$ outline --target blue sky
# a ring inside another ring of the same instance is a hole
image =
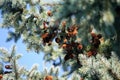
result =
[[[22,39],[20,39],[16,44],[16,49],[17,53],[18,53],[22,54],[22,58],[19,60],[19,64],[22,66],[24,66],[28,69],[30,69],[31,68],[33,64],[38,63],[39,65],[39,70],[42,71],[43,71],[43,65],[40,64],[43,64],[43,53],[38,54],[34,52],[30,51],[32,52],[28,52],[27,53],[25,44],[22,43]],[[8,35],[8,31],[9,30],[5,29],[0,28],[0,47],[4,47],[10,50],[11,47],[15,44],[14,41],[6,42],[6,39]],[[1,17],[2,17],[0,13],[0,24],[2,23],[2,18]],[[49,65],[48,63],[47,65]]]
[[[11,47],[15,44],[16,46],[16,52],[22,54],[22,58],[18,60],[19,65],[21,66],[25,66],[25,68],[29,69],[33,66],[32,65],[37,63],[38,64],[39,64],[38,68],[40,71],[44,71],[42,70],[46,67],[49,69],[52,63],[48,63],[45,65],[44,66],[43,59],[43,53],[42,52],[39,54],[36,53],[31,51],[29,52],[26,51],[26,47],[24,43],[23,45],[22,39],[21,39],[16,43],[13,42],[15,41],[6,42],[6,40],[8,35],[8,31],[9,30],[5,29],[0,28],[0,47],[4,47],[8,49],[9,51]],[[2,22],[2,16],[0,12],[0,26]],[[62,74],[62,70],[61,69],[60,74]],[[47,0],[50,2],[52,0]],[[53,0],[54,1],[56,0]]]
[[[16,43],[14,43],[14,40],[10,41],[11,42],[6,42],[6,41],[8,34],[8,30],[6,29],[0,28],[0,47],[3,47],[8,49],[9,51],[14,44],[16,45],[16,53],[21,54],[22,54],[22,58],[19,59],[18,62],[20,66],[24,66],[26,69],[30,69],[31,68],[33,64],[38,64],[39,65],[38,68],[41,72],[42,70],[43,72],[44,68],[48,68],[46,69],[49,70],[51,66],[52,63],[48,63],[44,64],[43,59],[43,53],[41,52],[38,54],[32,51],[28,52],[26,51],[26,47],[24,43],[23,44],[22,39],[18,40],[18,42]],[[0,25],[2,22],[2,17],[0,13]],[[59,72],[60,75],[58,76],[62,75],[63,72],[61,68],[60,70],[60,74]]]

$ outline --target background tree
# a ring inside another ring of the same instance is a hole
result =
[[[116,64],[114,62],[118,63],[117,65],[119,66],[119,62],[117,57],[119,57],[120,47],[120,42],[119,44],[120,38],[119,34],[120,28],[119,29],[120,21],[119,23],[120,13],[120,1],[118,0],[112,1],[114,0],[106,0],[102,1],[96,0],[61,0],[45,2],[44,0],[1,0],[0,6],[2,11],[2,15],[4,20],[3,23],[2,28],[7,28],[8,30],[12,27],[13,31],[10,31],[9,34],[7,41],[14,39],[16,43],[20,37],[22,38],[27,47],[27,50],[33,50],[38,53],[43,50],[45,54],[44,56],[44,60],[48,62],[49,61],[53,61],[53,65],[56,66],[60,66],[60,64],[65,72],[62,77],[75,73],[73,74],[78,74],[77,78],[73,77],[75,80],[79,77],[86,80],[86,79],[99,80],[107,80],[109,79],[114,80],[118,80],[120,79],[119,72],[120,72],[119,68],[116,67],[112,64]]]

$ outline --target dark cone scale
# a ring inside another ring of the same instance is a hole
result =
[[[5,65],[5,68],[8,69],[12,69],[12,66],[10,65]]]
[[[5,71],[4,74],[8,74],[13,72],[12,71]]]

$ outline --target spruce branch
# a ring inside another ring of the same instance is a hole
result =
[[[118,75],[112,71],[113,70],[109,68],[108,71],[109,75],[112,76],[114,80],[120,80],[120,77],[116,76]]]
[[[52,7],[57,6],[61,6],[63,4],[61,3],[43,3],[45,4],[41,4],[41,6],[51,6]]]
[[[90,79],[95,80],[95,79],[99,80],[99,78],[98,74],[100,74],[101,80],[114,79],[119,80],[119,68],[114,65],[120,66],[117,64],[120,64],[116,58],[112,59],[111,51],[116,51],[119,57],[120,48],[119,50],[120,46],[119,44],[120,40],[119,36],[120,34],[120,30],[119,26],[120,22],[119,17],[120,19],[120,14],[119,1],[107,0],[103,1],[91,0],[60,0],[59,2],[53,3],[46,2],[41,3],[40,0],[21,0],[19,1],[15,0],[13,1],[9,0],[1,1],[0,7],[2,12],[3,20],[4,18],[3,25],[4,23],[3,28],[11,28],[15,30],[15,31],[10,33],[12,37],[8,37],[8,41],[12,40],[14,38],[16,42],[21,36],[22,35],[24,43],[28,46],[29,50],[33,50],[38,53],[39,53],[40,50],[44,51],[44,60],[47,62],[53,61],[54,68],[51,69],[51,71],[47,70],[47,72],[43,71],[44,74],[39,76],[35,73],[37,73],[37,69],[35,69],[28,71],[26,69],[25,75],[28,79],[32,80],[43,79],[48,79],[48,78],[56,80],[55,78],[59,75],[54,75],[58,73],[58,72],[54,70],[55,66],[62,66],[65,72],[66,70],[64,78],[59,79],[61,80],[66,80],[66,77],[72,74],[75,72],[80,75],[80,76],[75,75],[73,80],[79,80],[79,79],[81,75],[85,80],[87,79],[90,80]],[[20,79],[19,74],[17,62],[17,58],[20,56],[16,56],[14,50],[9,56],[9,53],[4,50],[2,51],[0,51],[1,52],[3,56],[0,57],[0,59],[5,61],[6,57],[9,62],[13,64],[14,68],[14,72],[15,80],[16,80]],[[94,32],[95,34],[101,33],[104,40],[102,43],[99,38],[101,36],[93,34],[92,35],[92,36],[89,35]],[[101,48],[99,47],[100,43],[105,44],[107,40],[110,40],[108,44],[108,45],[103,46],[106,48]],[[87,49],[85,48],[90,45],[90,50],[85,50]],[[55,48],[62,48],[63,51],[60,51]],[[89,41],[94,35],[94,39],[90,42]],[[57,46],[53,46],[53,42],[54,42],[58,45]],[[79,38],[81,38],[81,42],[76,41]],[[116,36],[116,40],[113,40],[114,36]],[[107,58],[107,59],[103,56],[106,56],[110,58]],[[94,28],[90,30],[89,31],[90,27]],[[57,64],[57,60],[59,60],[58,62]],[[77,72],[75,71],[80,70]],[[45,8],[48,7],[50,8]],[[97,50],[99,49],[100,51]],[[77,56],[80,55],[79,57]],[[11,77],[12,73],[10,76]],[[89,55],[88,52],[89,51]]]
[[[19,78],[18,72],[17,69],[18,71],[16,64],[17,66],[16,61],[16,59],[13,59],[13,63],[15,76],[15,80],[18,80]]]

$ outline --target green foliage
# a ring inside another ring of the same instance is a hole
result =
[[[67,71],[62,75],[64,76],[73,75],[73,80],[79,80],[79,78],[83,78],[86,80],[113,80],[119,80],[120,78],[118,74],[120,73],[115,71],[114,72],[114,68],[119,69],[115,67],[111,67],[111,66],[107,64],[112,64],[112,62],[117,60],[109,61],[115,56],[112,56],[112,52],[115,52],[119,58],[120,46],[120,39],[119,34],[120,36],[120,30],[119,26],[120,24],[119,20],[120,16],[120,1],[108,0],[101,1],[97,0],[59,0],[47,2],[43,0],[44,1],[36,0],[2,0],[0,4],[0,8],[2,12],[3,22],[2,28],[14,29],[13,31],[9,31],[7,41],[14,39],[15,43],[16,42],[21,38],[26,45],[28,51],[33,50],[37,53],[38,53],[43,50],[44,54],[44,60],[47,62],[53,61],[53,65],[55,66],[59,66],[61,65],[64,71]],[[4,56],[0,57],[5,61],[10,61],[11,57],[15,55],[14,46],[12,52],[8,57],[6,50],[5,52],[4,50],[0,53],[4,53]],[[35,77],[41,75],[37,72],[34,72],[30,71],[28,75],[33,80],[38,78]],[[53,69],[51,69],[49,75],[53,75],[58,76],[57,73],[51,73],[53,72],[57,72],[58,71],[53,71]],[[16,56],[13,60],[14,66],[15,67],[17,58],[19,59],[20,56]],[[102,38],[99,38],[98,34],[102,34]],[[77,74],[78,77],[74,78],[74,73]],[[116,77],[111,76],[112,74],[116,75]],[[16,72],[16,68],[14,71]],[[105,73],[102,71],[106,71]],[[103,39],[103,41],[100,40]],[[10,59],[7,58],[10,57]],[[59,62],[56,61],[59,60]]]
[[[30,70],[26,69],[24,66],[20,66],[18,62],[18,58],[19,59],[23,56],[21,55],[16,53],[16,49],[15,48],[17,47],[13,46],[10,53],[9,52],[7,49],[1,47],[0,49],[0,53],[2,56],[0,59],[0,75],[2,75],[4,80],[8,79],[19,80],[25,80],[23,79],[30,80],[39,80],[43,79],[42,80],[48,75],[50,75],[54,77],[52,78],[56,80],[60,80],[62,79],[58,77],[59,72],[59,68],[57,67],[51,66],[53,67],[49,68],[49,70],[46,68],[44,68],[43,72],[40,72],[38,69],[38,64],[33,64],[33,65]],[[4,66],[8,65],[12,67],[11,68],[7,68]],[[5,68],[7,69],[4,69]]]

